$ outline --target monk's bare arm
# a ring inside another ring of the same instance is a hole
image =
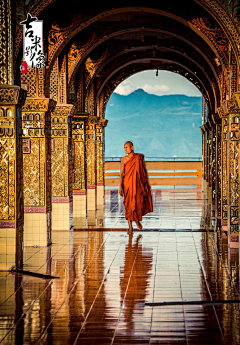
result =
[[[148,193],[148,176],[146,166],[144,159],[144,155],[143,157],[143,166],[145,170],[146,176],[146,182],[144,188],[146,193]]]
[[[120,176],[120,186],[119,193],[122,197],[124,193],[123,186],[124,170],[124,156],[121,161]]]

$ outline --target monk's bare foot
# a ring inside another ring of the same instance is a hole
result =
[[[127,233],[130,235],[133,234],[133,228],[129,229],[128,229]]]
[[[139,221],[137,222],[136,223],[136,224],[139,230],[142,230],[142,225]]]
[[[128,230],[128,234],[132,233],[133,231],[132,225],[132,221],[130,220],[128,220],[129,229]]]

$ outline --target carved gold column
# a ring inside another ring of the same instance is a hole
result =
[[[208,179],[208,128],[206,124],[204,125],[205,129],[205,180],[207,183]]]
[[[84,88],[85,90],[84,83],[84,68],[83,63],[79,68],[77,73],[76,76],[76,101],[77,111],[79,112],[83,112],[85,108],[84,99]]]
[[[61,104],[67,103],[67,60],[66,51],[64,51],[60,59],[58,59],[59,63],[59,99],[59,103],[63,103]]]
[[[208,145],[207,141],[208,139],[208,133],[206,123],[204,126],[204,180],[207,181],[207,177],[208,171],[207,166],[208,168],[208,155],[207,157],[208,151],[207,149]]]
[[[206,130],[206,183],[206,193],[205,193],[207,201],[206,204],[206,224],[209,229],[211,222],[211,206],[212,194],[211,175],[212,171],[211,160],[211,143],[212,133],[210,123],[209,125],[209,122],[205,124]]]
[[[202,178],[205,179],[205,129],[203,125],[200,128],[200,129],[202,136]]]
[[[215,218],[216,198],[216,127],[214,123],[212,126],[211,149],[211,211],[212,225],[215,225]],[[214,120],[214,116],[212,116],[213,118]]]
[[[227,159],[228,157],[227,166],[227,194],[228,208],[227,206],[228,214],[228,244],[230,248],[238,248],[239,244],[239,231],[238,227],[239,207],[239,175],[238,171],[239,157],[239,145],[238,141],[239,131],[239,110],[236,106],[233,100],[223,102],[223,109],[224,113],[227,117],[228,121],[227,144]],[[235,99],[238,99],[237,94]]]
[[[57,57],[50,73],[50,81],[49,90],[50,98],[54,100],[58,103],[60,102],[59,97],[60,92],[59,91],[59,58]]]
[[[51,243],[52,211],[51,173],[51,113],[54,109],[56,102],[47,98],[27,98],[23,110],[23,160],[24,204],[24,246],[46,246]]]
[[[76,229],[86,227],[86,164],[85,157],[86,159],[85,144],[85,138],[86,124],[89,114],[78,112],[74,114],[72,121],[72,133],[73,155],[73,228]]]
[[[228,217],[227,208],[228,203],[227,198],[227,160],[228,162],[227,153],[227,141],[228,123],[227,116],[224,114],[222,106],[217,109],[220,118],[222,122],[221,131],[221,222],[222,230],[226,231],[228,230],[227,226],[228,226],[227,221]]]
[[[216,199],[215,206],[215,216],[217,220],[217,225],[220,226],[221,222],[221,130],[222,132],[221,125],[221,119],[217,118],[219,119],[216,119],[216,165],[216,176],[215,185],[216,189],[215,198]]]
[[[237,92],[233,94],[233,98],[236,104],[236,106],[238,109],[239,111],[240,105],[240,93],[238,92]],[[239,180],[240,178],[240,155],[239,153],[238,162],[238,170]],[[240,232],[240,204],[239,206],[239,213],[238,226],[239,224],[238,228]],[[238,138],[240,138],[240,126],[239,129]],[[239,248],[240,250],[240,246],[239,244]],[[240,114],[240,111],[239,112]],[[240,181],[239,182],[240,184]]]
[[[97,155],[97,213],[98,225],[102,224],[103,219],[104,197],[104,128],[107,126],[108,120],[102,118],[98,120],[98,122],[96,126],[96,133]]]
[[[7,270],[14,266],[21,268],[23,261],[23,220],[24,216],[23,205],[23,187],[22,183],[23,179],[22,162],[22,145],[21,141],[22,129],[22,118],[21,109],[26,97],[26,91],[22,90],[19,86],[0,86],[0,163],[1,167],[0,172],[0,235],[1,239],[0,248],[0,270]]]
[[[234,223],[234,228],[231,228],[230,239],[230,247],[239,247],[239,216],[240,214],[239,209],[240,205],[239,200],[239,194],[240,190],[239,185],[239,176],[240,178],[239,171],[239,132],[240,128],[239,125],[240,103],[240,92],[235,92],[237,93],[233,93],[233,100],[235,104],[235,110],[233,114],[230,118],[231,122],[230,123],[231,127],[230,135],[230,139],[232,142],[230,148],[234,153],[234,159],[233,164],[230,165],[230,169],[232,188],[235,188],[234,192],[231,195],[232,199],[231,202],[233,202],[235,207],[233,207],[229,210],[231,219],[231,223]],[[233,217],[237,217],[238,221],[236,221]],[[235,211],[237,206],[237,212]],[[237,222],[237,227],[236,223]]]
[[[208,123],[208,156],[208,185],[211,189],[212,191],[212,150],[213,134],[212,127],[210,123]],[[212,193],[210,191],[210,199],[211,199],[211,196]],[[210,201],[211,204],[211,200],[208,201]]]
[[[0,36],[0,61],[1,65],[0,72],[0,85],[13,85],[13,64],[12,30],[12,19],[11,17],[12,13],[11,4],[11,0],[1,0],[0,5],[0,21],[1,25]]]
[[[88,223],[89,225],[91,220],[91,225],[95,225],[96,198],[96,149],[95,132],[97,121],[97,116],[89,116],[86,125],[86,150],[87,172],[87,209]]]
[[[207,143],[208,155],[207,153],[208,159],[208,197],[209,213],[209,217],[211,212],[212,196],[212,142],[213,136],[212,127],[210,123],[209,122],[207,123],[208,127],[208,138]]]
[[[45,96],[44,83],[45,85],[45,67],[39,69],[35,67],[30,70],[26,73],[25,74],[21,74],[21,87],[27,90],[27,98],[32,97],[34,98],[39,97],[44,98]]]
[[[207,190],[206,171],[207,151],[207,139],[206,127],[204,123],[200,128],[202,135],[202,187],[204,203],[202,207],[202,213],[201,228],[206,228],[207,216],[206,218],[207,210],[206,203],[205,201],[207,197]]]
[[[91,82],[88,90],[88,95],[86,97],[86,104],[88,111],[90,115],[90,116],[94,116],[95,114],[95,103],[94,105],[95,99],[95,89],[94,84],[95,83]]]
[[[51,116],[51,162],[52,184],[52,230],[71,230],[73,227],[73,210],[72,187],[72,117],[75,107],[70,104],[57,104]]]

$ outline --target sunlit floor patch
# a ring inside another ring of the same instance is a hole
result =
[[[152,190],[153,206],[153,211],[142,218],[143,230],[146,229],[194,229],[192,230],[200,229],[203,200],[202,191],[196,190],[173,191],[163,190]],[[125,212],[123,202],[123,198],[118,194],[118,190],[108,190],[105,198],[103,228],[114,228],[112,227],[127,229],[128,224],[125,218]],[[136,230],[138,228],[133,224]]]

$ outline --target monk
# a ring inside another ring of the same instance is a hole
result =
[[[128,233],[133,233],[132,221],[135,221],[137,226],[139,230],[142,230],[142,224],[139,222],[142,221],[142,216],[148,213],[153,211],[151,192],[150,186],[148,182],[147,173],[144,161],[144,155],[142,154],[134,153],[134,147],[132,141],[127,141],[124,145],[125,152],[127,155],[123,157],[121,161],[120,184],[120,188],[119,192],[121,196],[124,196],[125,217],[128,221],[129,228]]]

